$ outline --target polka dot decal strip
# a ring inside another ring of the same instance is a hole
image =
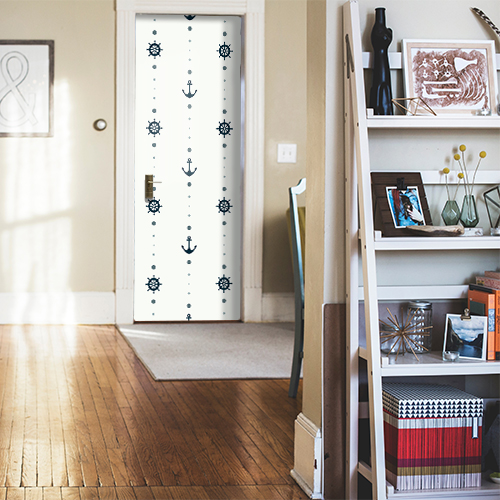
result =
[[[134,320],[139,321],[183,321],[240,320],[241,260],[241,190],[242,186],[241,145],[241,18],[234,16],[203,16],[186,14],[182,15],[140,15],[136,16],[135,203],[135,267]],[[153,175],[153,197],[145,198],[145,175]]]

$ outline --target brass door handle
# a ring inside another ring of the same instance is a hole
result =
[[[149,198],[150,199],[154,198],[153,189],[153,184],[156,183],[160,183],[163,181],[153,181],[153,175],[148,175],[147,173],[145,176],[145,198]]]

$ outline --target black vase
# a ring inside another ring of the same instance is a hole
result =
[[[374,109],[374,115],[393,115],[391,83],[388,55],[388,48],[392,40],[392,30],[386,27],[385,12],[385,8],[375,8],[376,17],[374,26],[371,35],[371,40],[374,51],[373,76],[369,107]]]

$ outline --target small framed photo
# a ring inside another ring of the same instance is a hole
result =
[[[421,98],[437,114],[476,114],[478,110],[488,109],[492,110],[496,109],[498,89],[496,70],[495,41],[431,40],[402,40],[405,95],[409,98]]]
[[[404,236],[409,235],[407,228],[411,226],[419,226],[432,225],[430,212],[420,172],[372,172],[371,177],[376,219],[376,229],[381,229],[384,236]]]
[[[487,322],[488,318],[485,316],[471,316],[465,319],[459,314],[446,314],[446,321],[444,338],[443,351],[454,351],[459,353],[461,358],[482,360],[486,360],[487,330]]]
[[[425,225],[425,221],[419,195],[417,186],[411,186],[399,190],[397,186],[386,187],[387,198],[395,228],[402,228],[414,225]]]
[[[54,40],[0,40],[0,137],[45,137],[53,135],[53,91],[54,69]]]

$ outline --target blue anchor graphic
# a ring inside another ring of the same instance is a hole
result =
[[[191,89],[190,88],[192,84],[191,80],[188,80],[187,84],[189,88],[188,91],[187,95],[183,89],[182,90],[182,91],[186,97],[191,98],[196,94],[197,90],[196,89],[194,93],[191,93]]]
[[[188,236],[187,239],[188,244],[188,248],[186,249],[182,244],[181,246],[184,251],[188,254],[190,254],[194,252],[196,250],[197,246],[197,245],[193,248],[191,250],[191,243],[192,239],[191,236]]]
[[[188,313],[186,317],[186,318],[189,322],[192,318],[192,316]]]
[[[190,158],[189,157],[187,161],[188,165],[188,171],[186,171],[183,167],[182,169],[185,174],[190,177],[191,176],[196,172],[197,168],[195,168],[192,172],[190,168],[192,162]]]

